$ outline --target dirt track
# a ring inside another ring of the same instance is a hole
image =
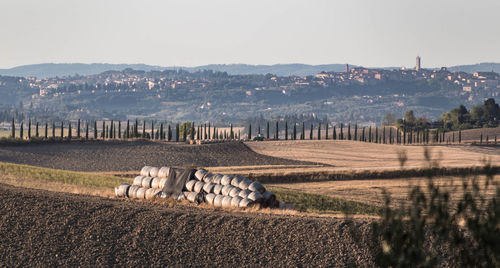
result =
[[[350,263],[360,267],[371,265],[367,248],[360,248],[353,243],[348,234],[348,229],[343,219],[241,213],[182,206],[170,208],[165,204],[157,204],[107,199],[93,196],[77,195],[14,187],[0,184],[0,255],[0,266],[188,266],[223,266],[228,267],[255,266],[345,266]],[[358,219],[357,222],[365,233],[369,227],[369,220]]]
[[[179,143],[160,143],[145,141],[134,141],[128,142],[117,141],[113,142],[80,142],[45,144],[35,144],[16,146],[0,146],[0,161],[76,171],[125,171],[138,170],[146,165],[167,166],[184,166],[188,165],[203,166],[225,166],[303,164],[305,162],[277,158],[258,154],[249,149],[245,144],[237,142],[228,143],[197,145],[190,145]]]

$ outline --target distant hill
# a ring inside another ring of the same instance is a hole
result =
[[[98,74],[107,71],[120,71],[129,68],[136,70],[145,70],[143,71],[181,69],[193,72],[201,70],[210,70],[226,72],[231,75],[252,74],[265,74],[269,73],[281,76],[285,76],[296,75],[300,76],[313,75],[323,71],[330,72],[339,72],[345,70],[345,64],[308,65],[306,64],[286,64],[264,65],[232,64],[215,64],[192,67],[169,67],[155,66],[143,64],[107,64],[95,63],[91,64],[73,63],[62,63],[58,64],[50,63],[38,64],[20,66],[8,69],[0,69],[0,75],[9,76],[17,76],[26,77],[33,76],[41,78],[69,76],[77,74],[82,75],[87,75]],[[491,71],[500,72],[500,63],[479,63],[481,64],[454,66],[447,68],[451,71],[462,71],[472,73],[476,71]],[[393,69],[393,67],[385,67],[382,69]]]

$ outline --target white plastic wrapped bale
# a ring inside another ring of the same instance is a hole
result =
[[[193,188],[193,192],[200,193],[203,189],[203,187],[205,183],[202,181],[197,181],[194,186]]]
[[[234,188],[234,187],[230,185],[227,185],[223,186],[221,193],[221,194],[225,196],[229,196],[230,191]]]
[[[168,178],[170,171],[170,167],[161,167],[158,172],[158,173],[157,177],[162,178]]]
[[[158,175],[159,169],[156,167],[151,167],[149,171],[149,177],[157,177]]]
[[[203,191],[206,193],[212,193],[215,186],[215,184],[211,183],[205,183],[203,187]]]
[[[224,197],[225,196],[220,195],[216,195],[214,199],[214,204],[212,204],[216,207],[222,207],[222,201]]]
[[[193,203],[199,204],[199,203],[203,202],[203,195],[199,193],[195,192],[183,192],[184,195],[187,200]]]
[[[135,198],[140,199],[145,199],[145,195],[147,188],[141,187],[140,186],[138,190],[137,190],[135,194]]]
[[[206,183],[212,183],[212,181],[214,178],[215,177],[214,174],[210,173],[208,173],[204,176],[203,181]]]
[[[141,169],[140,174],[142,176],[149,176],[149,172],[152,167],[150,166],[145,166]]]
[[[159,186],[160,182],[160,178],[156,177],[152,179],[151,184],[151,188],[155,188],[156,189],[160,188]]]
[[[234,197],[238,196],[240,191],[242,191],[239,188],[235,187],[233,187],[229,193],[229,196]]]
[[[224,196],[222,200],[222,207],[229,208],[227,207],[231,207],[231,205],[232,197],[228,196]]]
[[[232,197],[231,206],[234,207],[239,207],[239,204],[243,198],[242,198],[238,196],[234,197]]]
[[[161,192],[161,190],[160,189],[150,188],[146,190],[145,195],[145,199],[152,199],[156,198],[159,192]]]
[[[222,190],[224,186],[223,186],[220,184],[216,184],[213,189],[213,193],[217,195],[220,195],[222,192]]]
[[[115,193],[116,197],[121,197],[123,198],[128,197],[128,191],[130,187],[130,185],[126,183],[123,183],[116,187],[115,188]]]
[[[161,178],[158,186],[159,189],[163,189],[168,179],[169,178]]]
[[[151,183],[153,178],[151,177],[144,177],[142,181],[142,187],[147,188],[151,188]]]
[[[247,190],[252,182],[252,181],[246,178],[245,178],[239,183],[238,187],[243,190]]]
[[[142,181],[144,177],[145,176],[136,176],[134,179],[133,183],[132,184],[132,185],[141,186],[142,186]]]
[[[241,208],[245,208],[253,206],[255,203],[254,201],[246,198],[240,201],[239,206]]]
[[[221,180],[220,184],[225,185],[230,185],[233,178],[233,176],[231,175],[224,175]]]
[[[249,186],[248,189],[249,190],[255,192],[257,192],[264,193],[266,190],[264,186],[259,182],[257,181],[252,182]]]
[[[186,190],[190,192],[194,192],[193,191],[195,184],[199,181],[195,180],[191,180],[187,182],[185,186]]]
[[[206,194],[204,198],[206,203],[210,205],[214,205],[214,200],[216,196],[215,194],[211,193],[207,194]]]
[[[248,190],[241,190],[238,195],[239,196],[244,199],[248,197],[248,194],[249,196],[252,192]]]
[[[257,203],[258,203],[262,202],[264,198],[263,197],[261,193],[257,192],[253,192],[249,194],[247,198]]]
[[[213,183],[216,184],[221,184],[221,182],[223,175],[221,174],[215,174],[212,180]]]
[[[136,198],[136,192],[139,190],[140,186],[139,186],[134,185],[130,186],[128,193],[128,198]]]
[[[208,173],[207,172],[205,169],[201,169],[197,170],[195,174],[195,178],[199,181],[203,181],[204,176]]]
[[[231,182],[231,185],[235,187],[239,187],[239,185],[244,178],[240,175],[238,175],[234,177],[233,178]]]

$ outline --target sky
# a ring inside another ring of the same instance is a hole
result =
[[[301,1],[287,0],[111,0],[0,0],[0,68],[10,68],[15,66],[40,63],[141,63],[164,66],[196,66],[208,64],[278,64],[295,63],[316,64],[347,63],[369,67],[414,67],[416,55],[421,56],[423,67],[437,67],[500,61],[500,1],[494,0],[308,0]]]

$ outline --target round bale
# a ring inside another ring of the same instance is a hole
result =
[[[194,186],[193,188],[193,192],[200,193],[203,189],[203,187],[205,183],[202,181],[197,181]]]
[[[220,183],[223,185],[230,185],[233,178],[233,176],[231,175],[224,175],[222,178]]]
[[[126,183],[123,183],[116,187],[115,188],[115,195],[118,197],[127,197],[128,195],[128,191],[130,187],[130,185]]]
[[[244,199],[238,196],[234,197],[233,197],[231,202],[231,206],[234,207],[239,207],[239,203]]]
[[[215,188],[215,184],[208,182],[210,183],[205,183],[203,187],[203,191],[206,193],[212,193],[213,191],[214,186]]]
[[[168,177],[170,173],[170,167],[161,167],[158,172],[158,175],[156,175],[160,178],[168,178]]]
[[[239,207],[241,208],[245,208],[253,206],[255,202],[254,201],[247,198],[240,200]]]
[[[169,178],[161,178],[159,183],[158,188],[163,189],[168,179]]]
[[[247,190],[242,190],[240,191],[238,196],[242,197],[243,199],[247,198],[250,193],[252,193],[251,191]]]
[[[195,177],[198,181],[202,181],[204,177],[207,173],[208,172],[204,169],[200,169],[195,172]]]
[[[234,187],[230,185],[226,185],[224,186],[223,187],[221,192],[223,194],[221,195],[228,196],[230,192]]]
[[[231,185],[235,187],[239,187],[240,182],[241,184],[242,178],[240,175],[238,175],[234,177],[231,182]]]
[[[215,204],[214,203],[214,200],[216,196],[216,195],[212,193],[208,193],[210,194],[205,195],[205,202],[211,205]]]
[[[214,188],[213,189],[213,193],[217,195],[220,195],[222,192],[222,188],[225,187],[219,184],[215,184]]]
[[[229,208],[227,207],[231,207],[232,197],[228,196],[224,196],[224,198],[222,200],[222,207]]]
[[[142,186],[142,181],[144,177],[145,176],[136,176],[134,179],[133,183],[132,184],[132,185],[141,186]]]
[[[249,194],[247,198],[255,202],[260,203],[262,200],[263,202],[263,197],[261,193],[259,192],[253,192]]]
[[[159,169],[156,167],[151,167],[151,169],[149,171],[149,176],[152,177],[157,177],[158,175]]]
[[[264,193],[266,190],[263,185],[259,182],[257,181],[255,181],[251,183],[248,188],[250,191]]]
[[[150,166],[145,166],[141,169],[140,174],[142,176],[149,176],[149,172],[152,167]]]
[[[225,196],[220,195],[216,195],[214,199],[214,206],[217,207],[222,207],[222,201],[224,197]]]
[[[152,184],[152,179],[154,178],[150,177],[144,177],[142,181],[142,187],[147,188],[151,188]]]
[[[213,175],[215,174],[209,173],[208,173],[204,176],[203,181],[206,183],[211,183],[215,176]]]
[[[215,174],[212,180],[213,183],[216,184],[221,184],[221,180],[223,176],[222,174]]]
[[[187,182],[185,186],[186,190],[190,192],[192,192],[194,188],[195,184],[199,181],[193,180],[191,180]]]
[[[243,190],[247,190],[252,182],[252,181],[246,178],[244,178],[240,183],[238,187]]]
[[[157,177],[156,177],[152,179],[151,184],[151,188],[155,188],[156,189],[161,188],[159,187],[160,179]]]
[[[241,190],[242,189],[236,188],[238,187],[233,187],[229,193],[229,196],[234,197],[238,196]]]
[[[145,199],[145,195],[147,188],[141,187],[137,190],[135,197],[139,199]]]

